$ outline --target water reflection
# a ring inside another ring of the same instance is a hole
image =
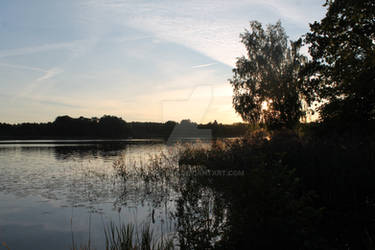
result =
[[[0,228],[1,234],[0,241],[5,241],[14,249],[30,249],[17,241],[21,236],[28,240],[36,237],[38,249],[65,249],[72,244],[70,235],[74,234],[77,242],[86,242],[89,230],[96,240],[93,244],[100,250],[104,247],[103,228],[110,220],[119,223],[151,223],[153,229],[157,235],[173,233],[178,235],[178,243],[182,249],[208,249],[215,245],[225,230],[226,207],[223,198],[205,184],[209,181],[208,177],[198,177],[190,174],[184,166],[179,166],[178,157],[179,148],[175,145],[169,146],[159,142],[146,142],[86,143],[63,144],[49,143],[0,145]],[[88,228],[88,217],[92,226]]]
[[[207,169],[201,166],[191,166],[178,164],[179,155],[172,152],[166,155],[162,153],[155,158],[152,158],[144,165],[133,168],[129,167],[126,163],[120,161],[115,166],[118,170],[118,174],[122,177],[125,184],[130,183],[129,188],[136,188],[130,191],[125,189],[122,195],[125,202],[131,193],[136,193],[138,197],[154,197],[152,206],[157,207],[163,204],[167,204],[171,205],[168,210],[169,213],[165,216],[169,221],[174,223],[175,232],[178,246],[182,249],[215,249],[222,244],[221,237],[223,237],[228,229],[227,219],[228,217],[228,204],[221,192],[217,192],[211,184],[215,177],[207,175],[199,175]],[[135,180],[138,185],[133,185]]]
[[[177,202],[177,208],[175,214],[177,221],[177,230],[180,249],[215,249],[219,241],[225,230],[226,212],[225,203],[221,195],[205,185],[201,183],[207,183],[207,179],[203,177],[204,178],[196,177],[189,177],[184,179],[184,183],[180,188],[180,196]]]
[[[132,163],[146,161],[153,154],[161,152],[167,148],[163,143],[151,142],[86,143],[62,144],[51,143],[23,144],[0,144],[0,242],[6,242],[11,249],[30,249],[18,239],[30,240],[34,239],[39,241],[35,245],[37,249],[67,249],[71,243],[71,237],[73,232],[78,242],[84,242],[87,238],[90,229],[91,235],[98,241],[94,244],[98,249],[102,249],[104,243],[103,226],[110,221],[114,221],[118,223],[147,223],[152,222],[156,232],[168,233],[174,230],[169,214],[173,209],[172,202],[168,200],[156,205],[156,196],[148,192],[141,195],[129,192],[137,183],[124,183],[113,167],[113,163],[120,158],[125,158]],[[88,227],[88,218],[92,212],[91,221],[92,229]],[[72,217],[73,228],[71,224]]]
[[[117,143],[76,144],[42,144],[15,145],[0,146],[0,192],[11,193],[20,197],[24,197],[30,195],[37,195],[46,199],[50,199],[64,201],[69,205],[76,206],[85,203],[112,202],[117,199],[121,195],[123,188],[122,183],[118,181],[117,177],[112,166],[114,161],[124,156],[128,161],[137,162],[145,161],[150,155],[161,152],[165,149],[165,145],[158,143],[146,143],[142,142],[142,144]]]

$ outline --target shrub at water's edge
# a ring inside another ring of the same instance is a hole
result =
[[[264,131],[248,137],[234,141],[221,141],[214,144],[211,149],[188,149],[181,154],[180,164],[202,165],[212,170],[244,170],[244,176],[210,176],[200,183],[212,188],[223,195],[228,209],[226,230],[221,239],[222,246],[226,249],[240,248],[245,244],[256,249],[264,249],[283,246],[290,249],[326,249],[351,247],[357,249],[365,249],[371,245],[374,237],[373,212],[375,197],[375,159],[375,150],[374,137],[368,133],[364,137],[362,132],[355,135],[353,133],[320,137],[316,136],[300,137],[293,131],[284,130],[273,133],[272,138]]]
[[[149,160],[139,165],[125,159],[116,162],[114,166],[121,181],[129,184],[125,190],[131,194],[131,184],[137,184],[136,193],[145,199],[151,198],[155,207],[167,202],[174,202],[175,209],[170,213],[175,227],[174,247],[182,249],[343,249],[349,247],[353,249],[369,249],[374,238],[373,211],[375,196],[374,170],[375,148],[373,132],[365,131],[330,135],[323,130],[326,128],[301,127],[294,131],[287,129],[275,131],[258,130],[242,138],[234,140],[218,140],[211,145],[184,145],[176,147],[171,151],[152,156]],[[121,232],[131,232],[128,226],[120,226],[117,230],[110,226],[106,230],[107,242],[117,246],[126,239]]]

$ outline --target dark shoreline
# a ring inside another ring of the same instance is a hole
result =
[[[161,138],[160,139],[154,138],[146,139],[148,138],[130,139],[102,139],[104,138],[97,139],[99,138],[92,139],[82,138],[76,139],[78,138],[70,139],[52,138],[44,139],[46,138],[40,139],[8,139],[4,140],[0,138],[0,145],[3,144],[35,144],[33,143],[40,144],[69,144],[73,143],[78,144],[92,143],[99,144],[103,144],[126,143],[134,143],[138,142],[149,143],[160,143],[165,142],[165,140]]]

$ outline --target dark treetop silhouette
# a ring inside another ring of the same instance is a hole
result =
[[[312,57],[312,61],[306,65],[305,69],[301,71],[301,76],[304,80],[304,84],[305,92],[309,102],[316,101],[325,103],[320,107],[320,114],[323,120],[328,121],[353,122],[365,123],[375,119],[375,26],[374,22],[375,18],[375,5],[374,1],[366,0],[361,1],[349,0],[338,0],[334,1],[327,1],[326,5],[328,8],[326,15],[320,22],[315,22],[310,26],[311,30],[306,36],[305,41],[309,47],[309,51]]]

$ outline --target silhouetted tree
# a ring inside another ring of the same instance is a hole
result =
[[[233,70],[234,76],[229,80],[234,89],[233,102],[234,107],[244,120],[256,124],[262,122],[274,125],[276,124],[291,127],[297,123],[303,114],[301,102],[301,95],[299,86],[298,75],[301,65],[305,63],[306,58],[298,53],[301,45],[301,40],[294,42],[288,42],[288,38],[279,21],[274,25],[268,25],[266,30],[263,29],[262,24],[254,20],[250,24],[251,31],[247,30],[240,35],[241,41],[245,46],[247,50],[247,57],[243,56],[237,59],[236,66]]]
[[[99,127],[99,134],[104,137],[111,137],[126,136],[128,133],[128,128],[126,122],[121,118],[114,116],[105,115],[99,119],[98,125]]]
[[[325,5],[328,9],[326,15],[322,20],[311,25],[311,32],[306,35],[306,42],[310,46],[309,50],[313,60],[307,65],[302,73],[305,77],[305,90],[309,97],[310,101],[317,101],[325,103],[320,108],[320,113],[323,120],[358,121],[363,122],[375,119],[375,6],[375,2],[371,0],[363,0],[359,1],[353,0],[327,0]]]

